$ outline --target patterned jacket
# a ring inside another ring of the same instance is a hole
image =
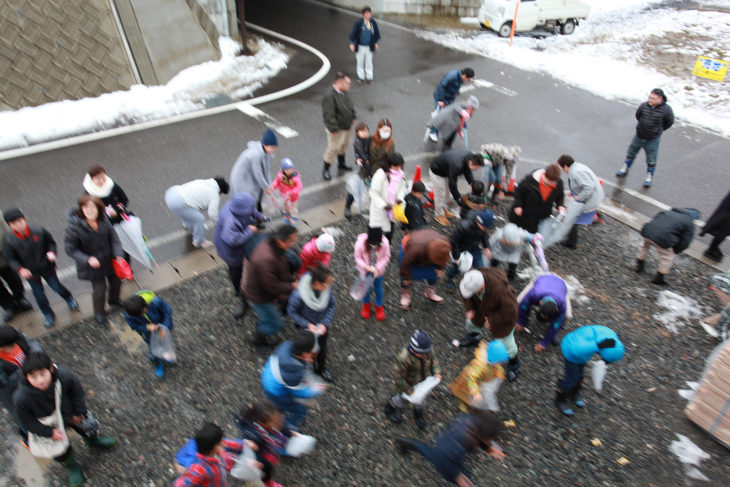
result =
[[[408,348],[403,348],[398,355],[396,359],[395,374],[395,381],[397,393],[412,393],[412,387],[425,379],[431,375],[441,374],[441,369],[437,359],[432,351],[423,358],[419,358],[409,351]]]

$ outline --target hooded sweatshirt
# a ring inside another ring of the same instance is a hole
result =
[[[262,143],[259,141],[249,141],[247,145],[247,149],[242,152],[232,168],[229,179],[230,183],[230,189],[232,194],[241,193],[246,193],[250,195],[258,201],[264,189],[270,185],[270,163],[273,158],[273,154],[267,154],[264,150]]]
[[[230,266],[243,266],[244,245],[254,233],[248,226],[255,222],[264,219],[263,215],[255,209],[256,202],[253,197],[245,193],[236,193],[222,208],[216,225],[214,241],[218,255]]]

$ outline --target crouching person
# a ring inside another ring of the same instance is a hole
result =
[[[130,328],[138,333],[149,347],[152,333],[164,334],[172,332],[173,325],[172,316],[172,310],[168,303],[159,298],[151,291],[144,290],[138,292],[124,303],[125,311],[124,316]],[[155,364],[155,375],[159,378],[164,377],[164,360],[159,357],[155,357],[150,350],[149,355],[150,360]]]
[[[75,459],[66,432],[66,428],[72,428],[82,436],[87,445],[98,448],[112,448],[115,444],[115,438],[98,435],[98,423],[88,412],[85,402],[85,393],[78,378],[68,368],[54,365],[48,355],[42,352],[33,352],[26,359],[22,366],[23,378],[13,396],[13,400],[21,427],[28,432],[28,443],[31,454],[43,458],[51,458],[64,464],[69,474],[69,484],[73,487],[83,485],[83,477],[81,467]]]

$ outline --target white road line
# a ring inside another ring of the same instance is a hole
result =
[[[300,47],[316,55],[322,62],[320,69],[310,78],[293,86],[277,92],[236,103],[199,110],[166,118],[109,129],[98,132],[80,135],[20,148],[0,152],[0,161],[26,156],[117,136],[163,126],[188,120],[196,119],[239,109],[239,104],[256,105],[280,99],[300,92],[312,86],[321,80],[330,70],[331,64],[326,56],[315,48],[290,37],[250,23],[246,23],[247,26]]]
[[[476,89],[477,88],[485,88],[492,89],[505,95],[512,97],[516,96],[518,93],[514,91],[504,87],[496,85],[489,81],[482,79],[473,79],[473,81],[466,85],[461,88],[461,92],[468,92]]]
[[[284,125],[277,120],[256,107],[246,103],[247,104],[237,104],[237,109],[243,113],[263,123],[268,127],[272,129],[287,139],[295,137],[299,135],[297,131],[289,127]]]

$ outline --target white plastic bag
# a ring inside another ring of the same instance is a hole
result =
[[[150,333],[150,352],[153,356],[164,360],[171,363],[176,361],[176,355],[174,341],[172,333],[167,327],[158,324],[158,329]]]
[[[313,436],[298,434],[300,435],[293,435],[289,440],[286,447],[286,453],[293,457],[299,457],[311,453],[314,449],[317,440]]]
[[[477,409],[488,410],[497,412],[499,409],[497,395],[503,381],[499,378],[495,378],[490,381],[480,384],[479,389],[482,396],[482,402],[472,404],[473,407]]]
[[[284,213],[284,199],[278,191],[272,191],[272,194],[264,194],[261,199],[262,213],[265,216],[273,218],[280,216]]]
[[[595,391],[601,393],[602,389],[603,382],[605,378],[607,370],[607,365],[605,361],[601,360],[598,360],[593,363],[591,371],[593,384]]]
[[[365,276],[359,275],[351,287],[349,293],[352,298],[357,301],[361,301],[367,294],[370,290],[373,284],[375,278],[372,274],[368,274]]]
[[[366,211],[369,207],[369,189],[365,183],[356,171],[354,171],[347,176],[345,182],[348,193],[352,194],[354,198],[354,202],[357,204],[359,212],[362,213]]]
[[[472,268],[474,259],[472,254],[466,251],[462,251],[460,255],[458,261],[458,268],[460,273],[464,274]]]
[[[261,483],[262,471],[256,467],[256,454],[251,448],[245,445],[240,455],[236,458],[235,463],[230,472],[232,477],[250,482],[254,485],[264,485]]]
[[[419,406],[424,404],[426,398],[433,388],[437,386],[440,382],[440,380],[433,376],[429,376],[421,382],[417,384],[413,387],[413,391],[410,395],[402,394],[403,398],[415,405]]]

